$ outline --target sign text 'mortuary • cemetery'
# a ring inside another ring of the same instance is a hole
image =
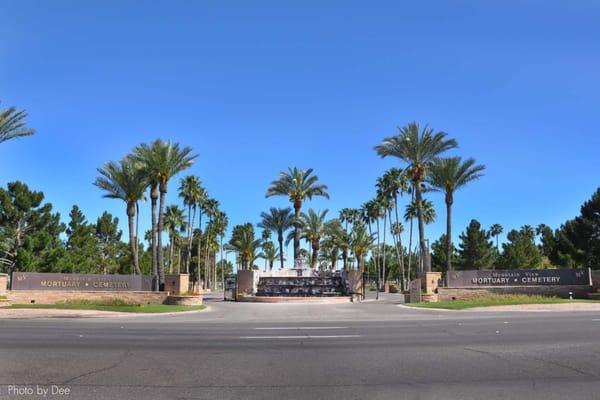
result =
[[[460,287],[467,288],[471,287],[508,286],[570,286],[591,285],[591,273],[589,269],[546,269],[544,270],[481,270],[453,271],[448,274],[448,287]]]

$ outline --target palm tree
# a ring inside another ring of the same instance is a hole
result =
[[[454,195],[455,191],[478,179],[482,176],[485,169],[484,165],[476,165],[476,160],[469,158],[463,162],[461,157],[439,158],[432,165],[427,180],[432,190],[444,193],[447,211],[446,238],[446,273],[452,270],[451,260],[452,256],[452,207],[454,200]]]
[[[497,252],[499,252],[499,235],[503,233],[503,228],[502,226],[498,224],[495,224],[490,227],[490,232],[489,230],[490,235],[496,238],[496,242]]]
[[[261,239],[255,239],[253,230],[247,229],[241,229],[238,235],[233,236],[228,246],[238,253],[241,260],[241,266],[243,270],[251,269],[253,261],[257,256],[256,253],[261,246]]]
[[[358,269],[361,274],[364,273],[365,257],[373,244],[374,240],[373,235],[369,233],[363,223],[358,223],[353,226],[353,229],[351,239],[351,243],[353,251],[358,263]]]
[[[183,199],[184,204],[188,207],[187,241],[186,246],[185,274],[189,273],[189,268],[190,264],[193,239],[193,234],[197,208],[198,205],[206,195],[205,190],[202,186],[200,180],[197,176],[190,175],[180,180],[179,197]]]
[[[279,256],[279,251],[271,241],[267,241],[262,244],[263,256],[268,265],[268,271],[272,271],[274,263],[278,258]]]
[[[377,253],[373,252],[377,273],[378,285],[380,281],[381,267],[380,249],[381,251],[380,230],[380,226],[379,221],[381,217],[385,214],[382,203],[376,198],[366,202],[363,206],[363,214],[365,221],[368,225],[369,233],[372,234],[372,230],[371,225],[375,221],[376,226]],[[379,289],[378,287],[377,296],[377,300],[379,296]]]
[[[457,147],[457,142],[453,139],[446,139],[447,134],[443,132],[436,132],[427,126],[420,130],[418,123],[411,123],[399,130],[399,135],[385,138],[383,142],[375,147],[376,152],[382,157],[392,156],[400,159],[409,165],[405,171],[412,181],[417,209],[417,214],[419,229],[419,239],[421,252],[424,256],[424,271],[431,272],[431,262],[425,240],[425,224],[422,211],[422,184],[425,180],[432,163],[446,151]]]
[[[434,222],[437,216],[433,203],[427,199],[423,199],[421,205],[422,212],[424,223],[428,225]],[[414,201],[406,205],[404,217],[406,222],[413,218],[416,218],[418,213],[418,207],[415,201]]]
[[[268,229],[277,234],[277,238],[279,247],[280,267],[282,270],[284,267],[284,261],[283,248],[284,232],[286,231],[294,225],[294,217],[291,208],[270,208],[268,213],[264,212],[260,213],[261,221],[257,226],[263,229]]]
[[[263,242],[263,255],[265,251],[265,246],[268,246],[269,242],[272,246],[272,242],[270,242],[271,235],[271,231],[266,229],[263,229],[261,236],[261,238]],[[265,259],[265,272],[267,269],[267,265],[268,261],[267,258],[263,258]]]
[[[394,224],[400,224],[398,208],[398,197],[409,191],[409,186],[405,175],[402,170],[396,168],[392,168],[385,172],[380,181],[378,189],[381,197],[386,197],[393,207],[396,222],[392,223],[392,208],[388,209],[390,224],[390,228],[394,242],[394,246],[396,251],[396,255],[400,265],[401,282],[401,286],[404,291],[406,282],[405,278],[404,253],[402,249],[402,241],[401,232],[396,234],[393,231]]]
[[[424,223],[428,225],[434,222],[437,216],[433,203],[427,199],[423,199],[421,205],[421,211]],[[418,213],[416,201],[412,200],[409,204],[406,205],[405,210],[404,219],[411,222],[411,229],[412,227],[412,221],[417,217]],[[417,250],[417,246],[415,246],[414,252],[409,248],[409,261],[408,274],[410,278],[410,273],[412,258],[413,253],[415,256],[415,262],[416,260]],[[420,264],[420,267],[424,267],[424,258],[423,255],[425,253],[420,252],[420,258],[423,264]],[[412,246],[412,240],[409,241],[409,246]],[[411,240],[412,238],[412,231],[411,233]]]
[[[134,221],[137,211],[137,202],[144,198],[144,192],[147,186],[147,181],[143,172],[138,169],[135,163],[129,156],[118,162],[108,162],[104,167],[97,170],[101,176],[95,179],[94,185],[105,191],[104,198],[119,199],[126,203],[126,210],[128,218],[129,238],[129,243],[133,261],[134,270],[136,274],[141,274],[139,263],[138,246],[138,239],[134,227]]]
[[[149,144],[143,143],[133,150],[135,157],[142,167],[151,184],[151,192],[153,219],[153,231],[156,232],[156,242],[153,251],[157,253],[156,261],[159,287],[161,290],[164,285],[164,266],[162,246],[162,236],[164,221],[163,211],[168,190],[168,183],[171,178],[182,171],[190,167],[197,156],[192,154],[192,149],[189,147],[180,148],[179,143],[157,139],[153,143]],[[158,224],[155,223],[156,217],[155,218],[157,188],[160,195],[160,199],[158,213]]]
[[[172,275],[173,271],[174,251],[177,232],[184,233],[187,227],[186,218],[182,209],[175,205],[166,207],[164,219],[164,226],[169,235],[169,252],[168,263],[169,273]]]
[[[334,219],[329,221],[325,225],[325,237],[322,247],[327,247],[327,254],[326,258],[332,263],[332,269],[336,269],[336,263],[339,256],[340,250],[343,263],[344,272],[348,270],[348,253],[351,246],[350,241],[350,234],[343,228],[339,219]]]
[[[313,169],[302,170],[295,167],[293,169],[288,167],[288,171],[279,173],[280,178],[270,183],[271,187],[267,189],[266,197],[279,195],[288,197],[294,208],[295,225],[294,238],[294,261],[300,258],[300,241],[301,233],[299,228],[302,204],[306,200],[310,200],[315,196],[321,196],[329,199],[326,185],[317,184],[318,176],[312,175]]]
[[[0,109],[0,143],[19,137],[29,136],[35,133],[34,129],[27,128],[24,120],[29,115],[23,110],[18,111],[15,107],[10,107],[5,109]]]
[[[326,209],[320,212],[317,212],[312,209],[309,209],[307,214],[302,213],[302,224],[303,228],[302,233],[302,238],[306,239],[311,245],[312,252],[310,266],[314,269],[317,265],[321,238],[324,234],[325,230],[325,220],[328,210]]]
[[[205,236],[206,246],[204,267],[205,277],[205,286],[211,285],[211,288],[214,282],[212,278],[212,274],[210,273],[209,258],[209,247],[211,243],[212,238],[211,237],[212,223],[215,217],[219,212],[219,203],[216,199],[208,198],[205,203],[205,213],[208,219],[205,231]]]
[[[228,217],[224,212],[220,211],[215,215],[213,223],[214,229],[214,234],[220,238],[220,259],[223,263],[223,240],[227,229],[228,223]],[[221,277],[222,285],[224,285],[224,265],[221,265]]]

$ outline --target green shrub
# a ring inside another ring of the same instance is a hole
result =
[[[60,303],[64,304],[76,305],[84,305],[105,306],[114,306],[118,307],[123,306],[131,306],[140,307],[141,305],[140,303],[130,302],[120,299],[112,299],[108,300],[99,300],[95,301],[89,300],[68,300]]]

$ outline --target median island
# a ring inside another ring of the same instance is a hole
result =
[[[418,308],[443,309],[452,310],[459,310],[482,307],[508,306],[515,305],[550,304],[579,303],[593,303],[600,304],[600,302],[592,300],[578,299],[571,300],[555,297],[548,297],[532,295],[496,295],[464,300],[458,300],[444,301],[432,303],[417,303],[405,304],[408,306]]]
[[[150,304],[144,304],[127,302],[119,300],[113,300],[109,301],[71,301],[61,302],[54,304],[13,304],[4,308],[11,309],[42,309],[65,310],[88,310],[114,312],[137,313],[171,313],[176,312],[199,311],[204,309],[205,305],[196,305],[192,306],[180,305]]]

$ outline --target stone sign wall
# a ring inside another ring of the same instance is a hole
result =
[[[41,273],[23,272],[15,272],[13,275],[11,290],[38,290],[71,291],[151,291],[151,277],[136,275],[121,275],[113,274],[109,275],[95,274]]]
[[[485,270],[453,271],[448,274],[447,281],[447,287],[454,288],[509,287],[528,286],[589,286],[592,284],[591,277],[591,271],[588,269],[560,269],[548,270]]]

